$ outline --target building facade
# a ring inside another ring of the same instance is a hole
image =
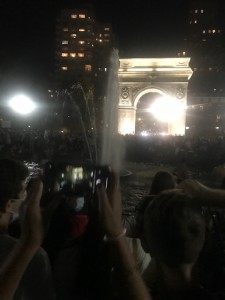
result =
[[[107,82],[110,63],[110,57],[113,47],[115,47],[115,40],[111,24],[103,24],[96,19],[94,11],[91,7],[86,8],[67,9],[62,10],[57,20],[56,33],[56,89],[69,89],[73,84],[80,83],[84,87],[85,92],[92,91],[92,102],[95,111],[97,123],[97,127],[100,127],[103,120],[103,113],[102,108],[104,105]]]
[[[191,57],[190,65],[193,71],[192,77],[189,83],[188,90],[186,122],[186,134],[194,135],[211,136],[224,132],[224,119],[223,112],[225,109],[225,104],[223,100],[225,95],[225,52],[224,19],[222,13],[223,4],[221,0],[194,0],[190,2],[190,7],[187,16],[187,28],[182,51],[177,54],[181,57],[184,56]]]
[[[76,81],[92,80],[103,73],[107,72],[108,62],[108,57],[113,45],[113,36],[111,24],[101,24],[96,19],[92,9],[68,9],[62,11],[57,21],[56,36],[56,71],[59,81],[65,85],[70,85]]]

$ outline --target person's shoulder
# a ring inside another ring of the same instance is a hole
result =
[[[38,264],[44,264],[48,265],[50,264],[49,257],[46,251],[41,247],[40,247],[35,254],[31,262],[31,266],[32,265],[37,263]]]
[[[148,195],[146,196],[137,204],[135,208],[136,212],[140,213],[144,213],[145,210],[148,205],[156,196],[157,195]]]

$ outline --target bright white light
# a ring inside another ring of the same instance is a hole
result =
[[[185,108],[183,104],[179,101],[175,99],[168,97],[163,97],[155,100],[155,101],[151,106],[149,109],[149,113],[150,112],[159,120],[163,122],[171,122],[175,120],[181,116],[184,111]]]
[[[141,136],[148,136],[150,134],[146,131],[142,131],[141,134]]]
[[[23,95],[18,95],[16,96],[10,100],[9,105],[12,109],[18,113],[23,114],[28,114],[32,112],[35,108],[35,104],[31,101],[31,99]]]

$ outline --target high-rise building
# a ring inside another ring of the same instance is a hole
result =
[[[62,10],[57,22],[56,39],[56,71],[58,80],[62,86],[69,86],[75,82],[78,81],[83,83],[88,81],[93,82],[98,76],[107,71],[109,60],[109,55],[112,48],[114,39],[113,36],[111,24],[101,24],[96,20],[94,12],[91,8],[87,9],[70,9]]]
[[[112,50],[115,46],[114,37],[111,24],[104,24],[97,21],[92,7],[85,8],[67,9],[61,11],[57,21],[56,36],[56,75],[57,89],[70,88],[72,85],[80,82],[85,92],[92,90],[93,99],[92,104],[94,106],[96,121],[96,126],[100,129],[103,123],[103,110],[110,63],[110,55]]]
[[[222,13],[222,9],[223,5],[221,0],[191,0],[190,7],[187,16],[187,28],[183,48],[178,55],[191,57],[190,65],[193,71],[193,74],[189,82],[187,103],[188,105],[186,116],[186,134],[198,136],[212,137],[218,135],[223,135],[225,132],[225,114],[222,112],[225,111],[225,42],[224,30],[225,28],[224,19]]]
[[[223,78],[225,73],[225,56],[224,23],[221,11],[221,0],[195,0],[191,2],[187,20],[187,28],[186,37],[184,41],[183,51],[178,54],[181,56],[186,56],[191,57],[191,66],[194,72],[190,82],[190,93],[197,95],[214,96],[212,95],[220,96],[225,95],[225,90],[224,86],[225,82]]]

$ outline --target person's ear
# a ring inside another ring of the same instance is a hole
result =
[[[17,200],[13,199],[11,199],[7,201],[6,205],[5,212],[13,214],[16,213],[18,213],[22,202],[20,201],[22,200],[15,199]]]

